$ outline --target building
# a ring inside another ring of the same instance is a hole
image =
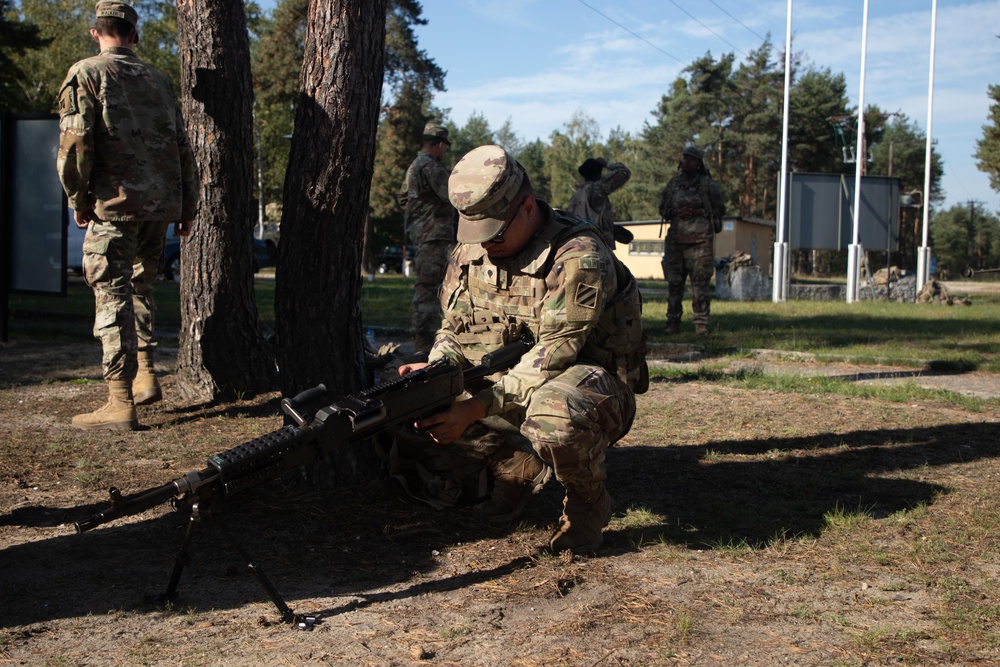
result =
[[[774,239],[776,222],[740,216],[725,216],[723,220],[723,230],[716,236],[715,253],[717,259],[726,258],[736,251],[748,253],[764,275],[771,275]],[[663,279],[662,261],[664,238],[668,225],[655,220],[617,222],[635,235],[633,241],[627,245],[616,243],[615,254],[630,270],[637,279]]]

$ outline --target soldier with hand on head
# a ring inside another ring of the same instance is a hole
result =
[[[431,121],[424,127],[421,150],[408,169],[400,193],[400,200],[404,208],[404,223],[414,244],[415,255],[413,266],[416,277],[411,324],[414,334],[414,352],[425,352],[430,349],[436,331],[441,323],[441,312],[438,300],[438,294],[450,254],[455,244],[456,213],[448,199],[447,185],[449,172],[440,162],[450,146],[448,129],[439,123]]]
[[[139,42],[137,11],[129,3],[119,0],[99,0],[96,5],[96,23],[89,33],[100,46],[99,55],[79,61],[70,68],[59,92],[60,140],[57,169],[77,225],[87,230],[83,246],[83,266],[86,283],[94,289],[96,308],[94,333],[103,345],[103,376],[109,386],[109,401],[95,412],[74,416],[72,425],[83,430],[104,429],[135,430],[139,426],[135,406],[160,401],[163,395],[154,371],[153,285],[161,266],[166,230],[174,222],[176,235],[188,236],[195,217],[199,190],[196,166],[176,97],[166,76],[137,58],[132,48]]]
[[[606,486],[605,450],[629,431],[636,413],[635,393],[644,391],[648,381],[638,285],[626,268],[615,258],[593,224],[557,211],[536,197],[524,168],[500,146],[488,145],[473,149],[458,162],[449,179],[449,197],[459,212],[458,247],[451,258],[440,296],[445,317],[428,359],[446,360],[465,368],[478,363],[482,356],[528,333],[534,342],[516,366],[441,412],[417,422],[443,450],[462,448],[486,461],[493,475],[491,496],[475,509],[487,520],[506,521],[516,517],[530,495],[546,481],[549,467],[565,490],[562,518],[548,545],[554,551],[591,551],[602,545],[603,529],[612,517],[612,501]],[[482,434],[484,429],[511,430],[519,437],[490,439]],[[402,374],[423,366],[410,363],[399,370]]]
[[[625,244],[632,242],[633,236],[627,229],[615,225],[615,214],[609,199],[609,195],[624,186],[630,178],[632,172],[622,163],[608,163],[604,157],[586,159],[577,170],[584,179],[577,187],[566,210],[594,223],[601,231],[606,244],[613,252],[616,241]],[[608,172],[602,175],[603,169]]]
[[[665,334],[679,334],[685,281],[690,274],[692,284],[694,321],[697,335],[707,337],[710,308],[709,284],[714,271],[714,237],[722,228],[721,218],[725,215],[726,209],[721,191],[704,166],[702,149],[689,145],[684,148],[679,165],[681,173],[671,179],[662,191],[659,202],[659,211],[663,220],[669,224],[665,245],[663,264],[664,275],[668,285],[668,306]]]

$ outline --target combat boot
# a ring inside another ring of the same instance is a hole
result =
[[[709,333],[708,325],[705,323],[696,323],[695,328],[695,332],[698,337],[708,337]]]
[[[680,326],[679,322],[675,321],[667,321],[664,331],[665,335],[674,335],[678,334],[680,330]]]
[[[610,521],[612,514],[612,498],[602,483],[597,491],[589,499],[584,499],[568,490],[564,502],[564,508],[559,527],[550,539],[550,549],[555,553],[567,550],[577,553],[591,552],[599,548],[603,541],[603,529]]]
[[[548,480],[551,475],[551,469],[547,466],[535,455],[517,449],[509,457],[489,462],[494,474],[494,485],[490,498],[474,507],[473,512],[482,519],[494,523],[506,523],[519,516],[531,495],[538,492]]]
[[[162,400],[162,391],[154,370],[154,349],[149,349],[138,350],[138,370],[132,385],[132,392],[134,405],[148,405]]]
[[[72,426],[82,430],[138,430],[139,424],[131,393],[131,383],[126,380],[110,380],[109,385],[109,400],[105,405],[93,412],[75,416],[72,420]]]

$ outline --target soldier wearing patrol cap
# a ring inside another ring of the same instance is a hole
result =
[[[590,551],[599,547],[612,514],[612,500],[606,488],[605,450],[629,431],[635,414],[635,393],[646,390],[645,339],[641,324],[641,304],[635,279],[614,257],[593,224],[557,211],[535,196],[526,171],[502,147],[489,145],[476,148],[461,159],[449,178],[449,197],[459,212],[458,247],[452,256],[441,292],[444,320],[428,359],[446,359],[465,368],[515,338],[529,333],[535,343],[515,367],[444,412],[418,422],[437,443],[466,447],[471,426],[501,421],[520,431],[525,448],[516,450],[478,443],[478,452],[490,465],[494,478],[491,498],[477,508],[487,519],[508,520],[518,515],[531,493],[544,484],[549,467],[566,491],[560,524],[548,543],[552,550]],[[408,365],[401,373],[420,366]]]
[[[678,168],[682,171],[670,180],[662,192],[659,201],[659,211],[664,222],[670,223],[664,245],[663,271],[668,285],[668,306],[665,333],[670,335],[679,333],[685,281],[690,274],[693,295],[692,306],[695,328],[697,336],[707,336],[709,331],[710,297],[709,284],[714,271],[714,237],[722,228],[721,218],[725,215],[726,209],[721,191],[704,166],[703,151],[689,143],[683,150]]]
[[[440,162],[450,146],[447,128],[434,120],[426,124],[423,131],[422,148],[408,169],[398,197],[404,208],[404,225],[414,245],[415,254],[413,268],[416,276],[411,323],[414,334],[414,352],[425,352],[429,350],[441,321],[441,312],[438,300],[438,293],[448,261],[448,257],[455,243],[455,228],[456,214],[448,199],[447,185],[449,172]]]
[[[94,334],[103,344],[103,375],[109,386],[109,401],[96,411],[75,416],[72,423],[76,428],[133,430],[139,427],[135,406],[160,401],[163,395],[154,371],[153,284],[160,268],[167,227],[174,222],[176,235],[188,235],[196,210],[199,189],[195,163],[174,92],[167,76],[138,60],[132,48],[139,41],[137,12],[130,4],[119,0],[100,0],[95,7],[95,26],[89,31],[100,46],[100,54],[73,64],[59,92],[60,138],[57,169],[77,225],[87,229],[83,247],[85,279],[95,292],[96,312]]]

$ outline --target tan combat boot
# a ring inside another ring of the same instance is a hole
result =
[[[148,405],[162,400],[162,391],[154,371],[154,350],[150,349],[138,350],[138,368],[136,376],[132,384],[132,392],[134,405]]]
[[[603,529],[610,521],[612,514],[612,499],[603,483],[590,499],[584,499],[568,491],[564,501],[564,508],[559,527],[550,539],[550,548],[555,553],[567,550],[577,553],[591,552],[599,548],[603,541]]]
[[[75,416],[72,420],[72,426],[82,430],[138,430],[139,424],[131,393],[131,383],[126,380],[110,380],[109,385],[109,400],[105,405],[93,412]]]
[[[474,507],[473,512],[482,519],[494,523],[506,523],[519,516],[531,495],[538,492],[548,480],[552,470],[535,455],[517,449],[509,457],[496,461],[491,461],[490,465],[494,473],[494,486],[490,498]]]
[[[696,335],[699,337],[708,337],[709,333],[708,324],[698,323],[695,325]]]

